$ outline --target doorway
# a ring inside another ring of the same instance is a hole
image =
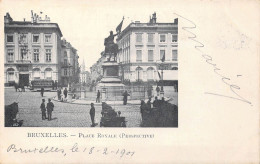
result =
[[[19,86],[29,86],[29,74],[19,74]]]

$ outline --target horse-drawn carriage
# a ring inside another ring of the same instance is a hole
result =
[[[22,126],[23,121],[22,120],[18,121],[16,118],[18,111],[19,113],[18,107],[18,103],[15,102],[9,105],[5,105],[5,127],[18,127]]]
[[[116,112],[115,111],[112,107],[104,102],[102,104],[102,113],[101,111],[102,116],[100,122],[100,127],[126,127],[126,124],[125,117],[120,117],[121,113],[120,111]]]

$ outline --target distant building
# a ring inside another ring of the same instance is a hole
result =
[[[91,82],[91,77],[90,72],[86,71],[85,68],[85,62],[83,58],[83,62],[81,66],[80,77],[80,83],[85,84],[90,84]]]
[[[95,83],[101,80],[101,79],[103,75],[103,71],[102,64],[105,60],[104,52],[101,52],[101,56],[96,63],[91,66],[90,69],[91,73],[90,71],[91,75],[91,83],[95,82],[93,83]]]
[[[67,39],[63,39],[61,43],[62,45],[61,65],[61,85],[64,86],[68,86],[69,83],[77,83],[79,82],[80,74],[80,69],[78,61],[79,55],[78,57],[77,51],[70,43],[65,40]]]
[[[154,13],[152,17],[148,23],[141,23],[137,21],[128,25],[120,34],[117,39],[117,43],[119,47],[119,52],[117,56],[117,60],[120,65],[120,74],[122,81],[127,80],[131,82],[142,81],[146,82],[149,81],[159,81],[160,79],[158,73],[161,74],[161,69],[164,69],[164,76],[163,77],[164,81],[169,81],[173,83],[176,83],[178,79],[178,27],[178,19],[176,19],[171,23],[157,23],[156,13]],[[158,65],[162,63],[162,58],[165,58],[164,64],[164,68],[163,68]]]

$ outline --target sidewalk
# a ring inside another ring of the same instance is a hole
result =
[[[101,107],[102,103],[103,102],[97,103],[95,101],[80,99],[72,99],[72,101],[71,102],[65,101],[61,102],[63,101],[58,100],[56,96],[54,98],[53,96],[53,101],[55,101],[65,103],[75,104],[84,105],[91,105],[89,104],[93,103],[98,106],[100,105]],[[127,105],[140,105],[141,101],[142,100],[128,100],[127,103]],[[107,104],[112,105],[123,105],[123,101],[105,101]],[[166,97],[165,100],[165,101],[169,101],[173,99],[171,98]],[[149,99],[145,99],[145,102],[149,101],[147,100]],[[152,99],[152,103],[153,101],[155,99]]]

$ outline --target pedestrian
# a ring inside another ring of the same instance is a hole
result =
[[[156,95],[154,102],[153,100],[153,107],[158,108],[159,106],[159,101]]]
[[[52,103],[50,97],[48,100],[47,107],[48,120],[49,122],[52,118],[51,119],[52,115],[52,111],[54,110],[54,104]]]
[[[123,105],[126,105],[127,103],[127,98],[129,95],[126,90],[123,94]]]
[[[56,91],[58,88],[58,84],[56,79],[54,84],[55,86]]]
[[[94,127],[95,125],[95,108],[93,103],[91,103],[90,115],[92,124],[91,126]]]
[[[156,89],[157,95],[158,97],[160,93],[160,89],[158,85],[157,85]]]
[[[141,113],[142,121],[144,120],[144,114],[145,108],[145,104],[144,100],[141,100],[140,113]]]
[[[66,87],[63,92],[63,93],[65,97],[65,100],[67,98],[67,94],[68,92]]]
[[[45,88],[41,87],[41,94],[42,98],[44,94],[44,89]]]
[[[40,107],[42,114],[42,120],[45,120],[46,118],[46,110],[45,103],[45,99],[42,99],[42,102]]]
[[[98,90],[97,94],[96,103],[100,103],[100,91]]]
[[[147,102],[147,105],[150,111],[151,111],[152,108],[151,103],[151,98],[149,98]]]

